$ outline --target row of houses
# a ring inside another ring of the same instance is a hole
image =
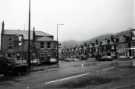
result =
[[[61,55],[64,57],[80,57],[85,56],[86,58],[90,57],[103,56],[112,56],[116,57],[123,56],[135,56],[135,29],[131,29],[129,30],[113,34],[111,34],[107,37],[103,37],[105,38],[101,40],[101,38],[96,38],[95,40],[91,41],[84,42],[84,44],[77,47],[69,48],[63,48],[61,52]]]
[[[5,24],[3,20],[2,24],[1,37],[1,50],[2,54],[6,56],[8,58],[13,58],[25,60],[27,59],[28,51],[28,32],[27,30],[23,30],[7,29],[5,28]],[[35,59],[36,58],[41,60],[39,61],[48,61],[48,57],[56,57],[57,55],[57,41],[54,40],[54,36],[50,34],[40,31],[35,30],[35,28],[32,29],[34,30],[30,32],[30,47],[31,59]]]

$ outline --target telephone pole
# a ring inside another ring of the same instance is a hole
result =
[[[59,62],[59,37],[58,39],[59,35],[58,37],[59,33],[58,35],[59,27],[60,26],[65,25],[63,24],[57,24],[57,59]]]
[[[30,37],[31,33],[30,35],[31,23],[31,0],[29,0],[29,12],[28,25],[28,57],[27,61],[29,68],[31,66],[31,62],[30,51]]]

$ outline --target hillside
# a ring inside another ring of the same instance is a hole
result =
[[[83,42],[79,41],[71,40],[67,40],[69,41],[65,41],[61,43],[62,45],[61,44],[62,48],[70,48],[81,45]]]

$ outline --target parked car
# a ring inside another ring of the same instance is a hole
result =
[[[74,61],[73,58],[65,58],[64,61],[69,62],[73,62]]]
[[[129,60],[131,59],[127,56],[120,56],[119,55],[118,60],[124,61]]]
[[[111,56],[103,56],[98,60],[101,61],[112,61],[113,59],[113,57]]]
[[[80,54],[80,59],[83,60],[87,60],[87,56],[83,54],[81,56]]]
[[[40,63],[40,59],[32,59],[31,62],[32,65],[39,65]]]
[[[14,58],[8,58],[4,56],[0,55],[0,74],[8,75],[11,74],[15,74],[22,73],[26,72],[28,68],[28,64],[23,60],[21,60],[21,61]]]
[[[10,60],[3,56],[0,56],[0,74],[2,74],[7,75],[13,71],[15,66],[15,62],[12,60]]]
[[[50,58],[49,61],[51,63],[58,63],[58,60],[55,58]]]

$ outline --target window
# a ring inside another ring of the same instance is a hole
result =
[[[8,46],[9,49],[12,49],[13,48],[13,44],[11,43],[9,43]]]
[[[22,35],[19,35],[18,38],[18,42],[19,40],[18,46],[22,46],[22,40],[23,42],[22,37],[23,39]]]
[[[22,45],[21,41],[20,43],[18,43],[19,46],[23,46]]]
[[[46,55],[44,53],[40,53],[40,57],[44,57]]]
[[[49,41],[47,44],[47,48],[51,48],[51,43]]]
[[[10,37],[9,40],[10,41],[13,39]]]
[[[11,54],[9,53],[6,55],[9,57],[11,57]]]
[[[22,36],[20,36],[22,35],[18,36],[18,40],[21,41],[22,41]]]
[[[44,48],[44,42],[40,42],[40,48]]]

